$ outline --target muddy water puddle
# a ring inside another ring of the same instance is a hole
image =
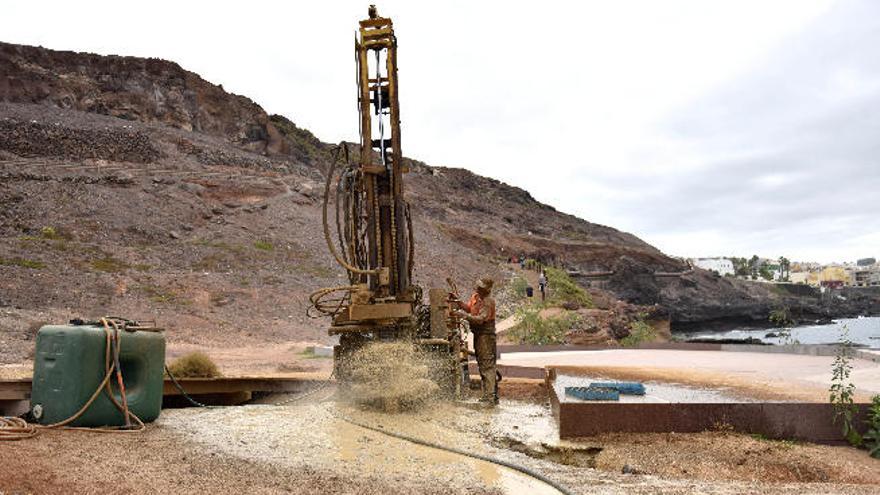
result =
[[[720,389],[702,388],[672,383],[651,382],[643,382],[646,392],[644,396],[620,394],[619,402],[624,403],[729,403],[758,402],[757,399],[746,397],[727,389]],[[587,387],[593,382],[601,382],[616,381],[600,377],[580,376],[575,376],[559,374],[553,384],[555,392],[561,402],[592,402],[565,395],[565,387]]]
[[[170,429],[217,452],[253,461],[266,462],[290,468],[311,468],[332,471],[344,475],[353,471],[385,480],[398,480],[417,485],[435,485],[447,487],[456,492],[467,493],[475,486],[501,493],[559,493],[545,484],[505,467],[393,438],[348,423],[342,418],[347,417],[359,422],[431,442],[485,455],[497,456],[513,462],[544,462],[527,450],[542,444],[557,444],[558,438],[550,411],[541,406],[506,402],[496,409],[475,410],[448,403],[430,404],[421,410],[391,414],[361,409],[347,404],[325,401],[282,407],[267,405],[255,405],[210,409],[181,409],[164,411],[158,422],[160,427]],[[520,449],[509,449],[514,444]]]

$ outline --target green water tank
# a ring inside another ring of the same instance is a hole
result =
[[[31,413],[41,424],[52,424],[66,419],[76,413],[88,400],[101,382],[105,374],[106,333],[103,326],[85,325],[44,325],[37,334],[31,400]],[[120,361],[129,409],[146,423],[159,417],[162,402],[165,347],[164,333],[151,331],[120,331]],[[124,424],[124,417],[107,396],[103,391],[85,413],[70,426],[116,426]],[[120,399],[115,372],[110,381],[114,395]]]

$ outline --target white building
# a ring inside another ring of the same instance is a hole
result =
[[[727,258],[695,258],[693,261],[693,265],[703,269],[716,272],[721,276],[732,275],[735,273],[733,264],[731,260]]]

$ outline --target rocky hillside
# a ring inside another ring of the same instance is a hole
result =
[[[322,176],[330,147],[282,116],[269,115],[249,98],[233,95],[168,61],[74,53],[0,43],[0,280],[0,337],[6,351],[0,360],[15,361],[26,354],[36,324],[84,315],[118,314],[155,319],[169,330],[171,341],[216,344],[298,340],[325,341],[325,321],[306,317],[306,295],[316,288],[339,284],[343,276],[326,251],[320,227]],[[417,284],[442,287],[450,274],[464,285],[481,273],[505,278],[502,259],[521,253],[583,272],[614,270],[615,276],[605,285],[615,293],[636,302],[668,304],[674,320],[697,321],[712,316],[704,303],[722,295],[702,273],[668,282],[654,275],[659,272],[684,272],[688,268],[632,235],[566,215],[534,200],[526,191],[463,170],[433,167],[414,161],[405,187],[414,212],[417,242]],[[735,290],[746,294],[742,308],[763,308],[777,297],[769,289],[735,285]]]

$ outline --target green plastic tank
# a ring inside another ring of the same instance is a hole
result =
[[[52,424],[66,419],[76,413],[88,400],[101,382],[105,374],[106,333],[103,326],[85,325],[44,325],[37,334],[31,400],[31,413],[36,420],[43,424]],[[124,331],[120,330],[120,361],[129,409],[146,423],[159,417],[162,402],[165,347],[164,333],[151,331]],[[70,426],[117,426],[125,424],[123,415],[108,398],[104,391],[85,413]],[[114,371],[110,381],[112,391],[118,400],[120,396]]]

